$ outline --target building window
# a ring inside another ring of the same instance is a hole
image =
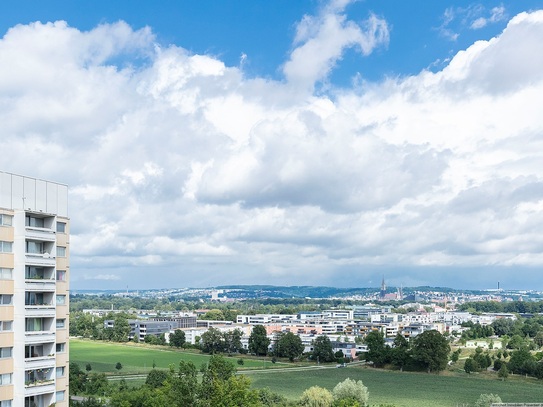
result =
[[[44,330],[43,326],[43,322],[42,318],[27,318],[26,321],[26,326],[25,328],[26,332],[35,332],[42,331]]]
[[[65,319],[57,319],[56,322],[56,328],[59,329],[64,329],[65,327]]]
[[[47,301],[46,301],[43,293],[27,292],[25,292],[25,305],[35,306],[50,305],[51,300]]]
[[[59,353],[64,353],[65,351],[65,343],[57,343],[56,346],[56,352]]]
[[[12,325],[13,321],[0,321],[0,331],[12,331]]]
[[[12,222],[13,216],[4,214],[0,214],[0,226],[12,226]]]
[[[12,407],[12,400],[2,400],[4,401],[0,401],[0,407]]]
[[[12,347],[2,347],[4,348],[0,348],[0,358],[2,359],[7,358],[11,358],[12,356]]]
[[[56,378],[59,378],[64,377],[65,373],[65,367],[57,367],[56,370]]]
[[[59,233],[66,233],[66,223],[57,221],[56,227],[56,231]]]
[[[12,374],[10,373],[6,373],[8,374],[0,374],[0,386],[3,385],[8,385],[12,383]]]
[[[63,401],[64,401],[65,397],[65,391],[57,391],[56,394],[56,402]]]
[[[25,225],[29,227],[33,227],[44,228],[44,220],[43,218],[39,218],[27,216],[25,221]]]
[[[10,280],[14,277],[12,277],[12,271],[14,270],[7,268],[0,268],[0,280]]]
[[[56,275],[56,280],[59,281],[66,281],[66,271],[64,270],[57,270]]]
[[[11,253],[12,251],[12,247],[13,243],[12,242],[0,241],[0,253]]]
[[[66,247],[61,246],[57,246],[57,251],[56,249],[57,257],[66,257]]]
[[[66,303],[66,295],[57,295],[56,298],[56,304],[59,305],[65,305]]]
[[[12,304],[13,296],[11,295],[1,294],[0,297],[0,305],[10,305]]]

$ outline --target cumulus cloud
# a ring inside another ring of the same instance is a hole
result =
[[[0,121],[2,125],[2,170],[59,181],[70,185],[72,280],[76,288],[95,286],[106,280],[133,287],[207,285],[246,283],[364,285],[380,280],[383,270],[397,269],[394,281],[424,282],[424,273],[431,271],[426,281],[459,286],[480,270],[498,269],[504,279],[508,267],[542,267],[543,181],[540,168],[543,157],[543,128],[540,111],[543,100],[543,12],[523,13],[513,18],[498,37],[476,43],[455,55],[443,70],[366,84],[359,88],[311,92],[316,83],[325,81],[347,47],[357,47],[363,56],[389,41],[388,24],[374,15],[361,25],[349,20],[345,11],[348,1],[335,1],[298,24],[292,52],[283,67],[285,81],[245,77],[241,67],[230,67],[214,56],[192,54],[179,46],[159,46],[150,29],[136,30],[121,22],[82,32],[63,22],[15,26],[0,41]]]
[[[344,13],[344,9],[351,1],[336,1],[324,7],[319,15],[313,16],[305,15],[297,27],[294,50],[290,53],[290,57],[283,67],[283,71],[288,82],[294,86],[312,90],[315,83],[324,79],[340,59],[347,48],[355,47],[364,55],[369,55],[376,47],[387,45],[389,40],[389,30],[387,22],[373,14],[360,25],[348,19]]]

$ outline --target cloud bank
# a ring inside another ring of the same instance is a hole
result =
[[[532,270],[543,266],[543,119],[543,11],[521,14],[511,19],[502,34],[487,41],[479,41],[456,55],[443,70],[340,89],[329,85],[326,92],[315,92],[339,62],[346,49],[355,47],[363,57],[393,40],[385,19],[372,15],[361,23],[349,20],[340,1],[325,6],[318,15],[304,17],[298,24],[292,50],[283,67],[284,81],[245,77],[242,67],[227,67],[217,56],[193,54],[179,46],[159,46],[151,29],[134,30],[123,22],[101,25],[89,31],[80,31],[63,22],[13,26],[0,41],[0,106],[2,170],[59,181],[70,185],[72,276],[74,288],[90,288],[104,280],[135,288],[257,283],[292,284],[377,285],[383,272],[396,284],[487,285],[497,277],[515,284],[510,269]],[[503,10],[494,10],[484,24],[503,17]],[[538,281],[535,273],[526,271],[526,281]],[[473,19],[473,29],[484,23]]]

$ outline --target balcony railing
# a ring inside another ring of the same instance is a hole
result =
[[[51,229],[47,228],[43,228],[26,226],[26,230],[25,237],[31,239],[42,241],[47,241],[52,242],[56,240],[56,236],[55,232]]]
[[[26,253],[26,265],[45,266],[55,266],[56,262],[56,258],[53,254],[47,253],[42,254],[40,253]]]

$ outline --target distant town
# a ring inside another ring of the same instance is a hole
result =
[[[184,299],[207,301],[228,302],[241,301],[249,299],[276,298],[337,299],[356,301],[405,301],[439,303],[446,303],[450,307],[467,302],[482,301],[494,301],[498,302],[517,301],[538,301],[543,300],[543,291],[533,290],[509,290],[500,288],[498,281],[496,288],[482,290],[456,289],[441,287],[387,287],[384,278],[380,288],[349,288],[298,286],[239,285],[223,286],[208,288],[189,288],[143,289],[134,290],[127,288],[123,290],[72,290],[72,294],[102,296],[154,298],[159,299],[166,298],[183,300]]]

